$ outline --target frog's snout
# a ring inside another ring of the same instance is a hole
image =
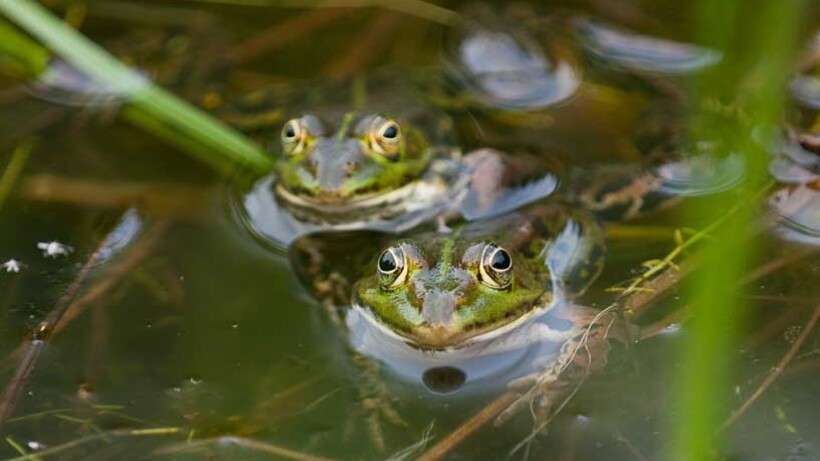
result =
[[[317,185],[317,196],[328,198],[344,196],[349,192],[345,186],[346,181],[360,170],[361,150],[359,143],[354,140],[349,140],[342,142],[335,140],[325,140],[317,145],[308,158],[308,171],[314,178]]]
[[[453,292],[435,290],[427,293],[423,300],[422,307],[422,316],[427,324],[432,327],[443,326],[448,326],[451,322],[457,306],[457,298]]]

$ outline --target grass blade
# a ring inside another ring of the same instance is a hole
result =
[[[191,153],[224,171],[225,159],[235,166],[246,166],[259,173],[269,171],[272,161],[257,146],[238,133],[223,125],[206,114],[153,84],[138,73],[133,71],[34,1],[30,0],[3,0],[0,4],[0,12],[43,44],[58,56],[103,84],[123,95],[134,109],[203,145],[205,149]]]

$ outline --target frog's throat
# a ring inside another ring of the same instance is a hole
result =
[[[406,343],[412,347],[426,350],[445,351],[451,351],[491,341],[507,334],[517,329],[522,325],[535,318],[539,317],[549,311],[558,303],[563,302],[562,297],[556,296],[550,291],[546,291],[533,303],[535,307],[511,321],[498,327],[461,339],[453,344],[445,346],[433,346],[421,343],[410,337],[404,336],[396,332],[378,320],[372,313],[371,309],[361,304],[357,297],[353,298],[352,306],[370,325],[389,338]]]

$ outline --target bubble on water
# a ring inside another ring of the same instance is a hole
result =
[[[37,451],[45,449],[48,447],[46,444],[41,443],[37,441],[29,441],[28,440],[27,445],[29,449]]]

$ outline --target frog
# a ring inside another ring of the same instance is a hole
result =
[[[606,368],[610,348],[624,346],[631,332],[614,310],[603,311],[574,303],[601,274],[606,254],[604,230],[591,212],[563,203],[538,204],[500,217],[460,223],[447,234],[424,228],[398,235],[366,233],[314,234],[299,239],[290,249],[291,263],[310,292],[335,307],[357,363],[363,368],[363,400],[372,402],[370,418],[394,422],[393,396],[384,384],[382,375],[371,374],[384,364],[385,374],[422,387],[431,393],[460,399],[489,394],[512,387],[521,392],[505,414],[512,414],[535,400],[543,418],[547,418],[584,378]],[[547,375],[552,377],[548,385],[542,383]],[[537,379],[538,389],[527,385]]]
[[[461,147],[453,131],[453,120],[434,106],[430,106],[414,88],[414,82],[400,79],[391,70],[339,84],[308,85],[308,96],[300,89],[290,89],[289,101],[321,99],[321,106],[295,107],[293,117],[282,117],[277,140],[266,144],[276,159],[271,174],[255,181],[236,204],[237,213],[252,232],[275,247],[284,248],[301,235],[319,231],[347,231],[361,229],[402,232],[427,222],[437,222],[440,229],[447,229],[446,223],[460,219],[473,220],[500,215],[548,196],[558,188],[561,165],[550,156],[523,152],[508,153],[489,147]],[[257,126],[247,132],[261,141],[271,137],[267,126]],[[271,107],[269,99],[256,106]],[[295,104],[273,104],[274,107],[291,107]]]

